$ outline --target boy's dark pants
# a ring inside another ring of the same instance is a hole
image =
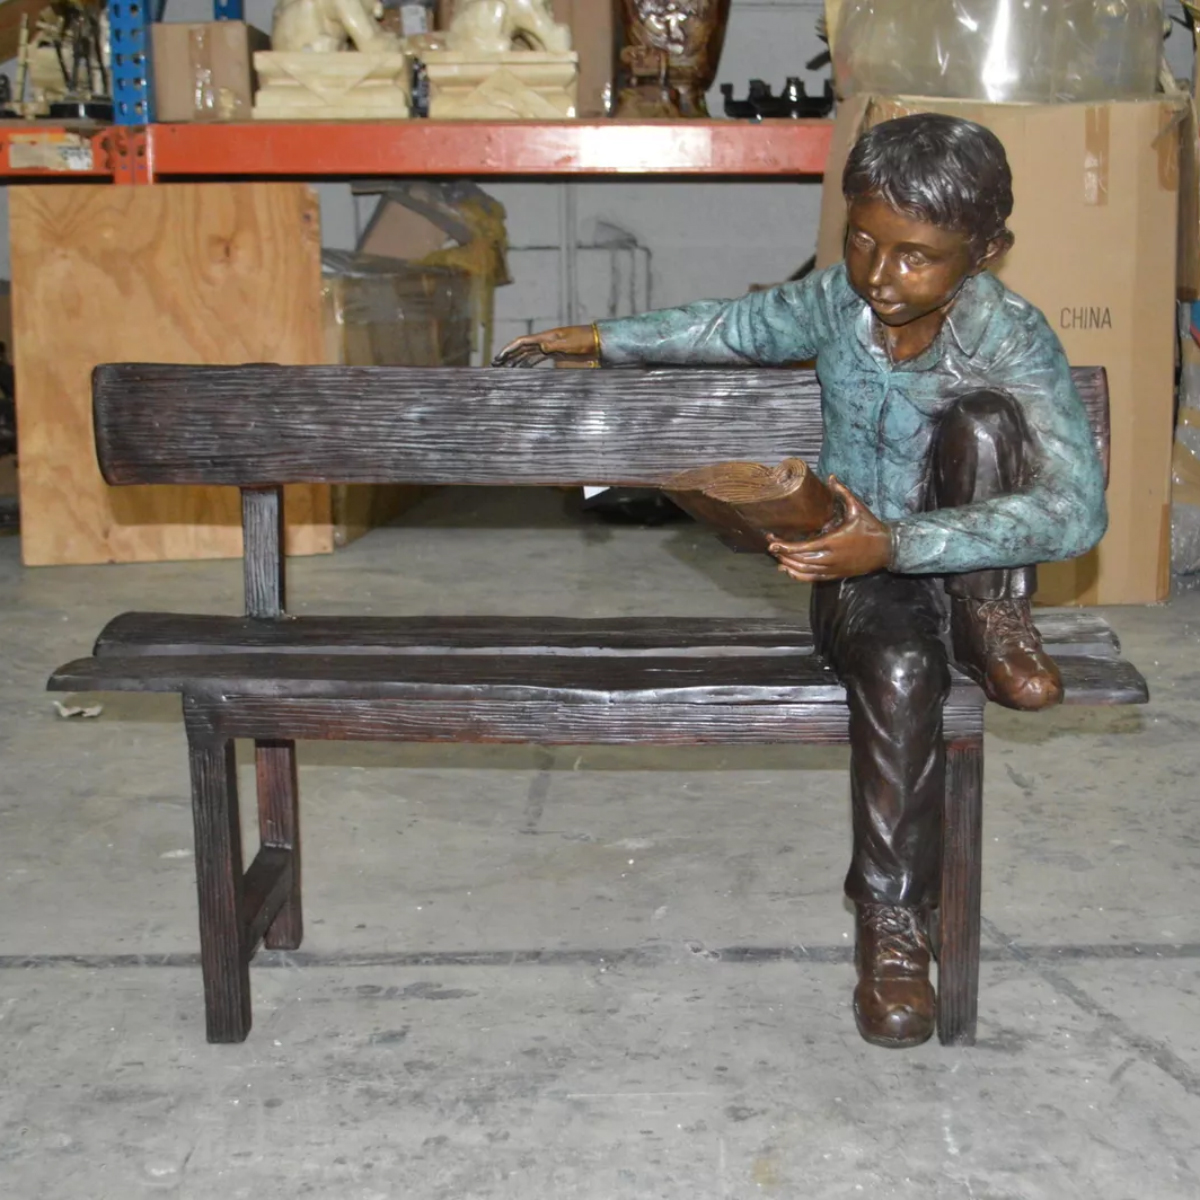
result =
[[[950,687],[944,591],[953,596],[989,599],[1028,597],[1036,589],[1036,568],[987,570],[947,577],[905,576],[884,572],[813,586],[812,623],[817,649],[834,668],[847,690],[850,718],[853,856],[844,888],[854,903],[874,902],[912,907],[936,907],[940,885],[942,814],[945,766],[941,711]],[[981,390],[954,402],[940,420],[928,463],[927,509],[953,507],[1009,493],[1021,486],[1029,454],[1027,429],[1019,405],[1007,394]]]

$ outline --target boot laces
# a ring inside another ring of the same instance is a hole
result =
[[[878,904],[865,906],[867,917],[876,934],[879,947],[897,957],[906,958],[922,947],[924,942],[924,931],[915,908]]]
[[[988,641],[993,644],[1036,651],[1041,649],[1041,639],[1033,623],[1029,600],[1002,599],[979,601],[978,615],[984,624]]]

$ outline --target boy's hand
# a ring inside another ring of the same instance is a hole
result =
[[[768,550],[779,561],[779,569],[800,582],[819,582],[869,574],[890,566],[892,549],[890,528],[832,475],[828,483],[843,505],[843,519],[835,529],[804,542],[787,543],[772,539]]]
[[[533,367],[547,359],[567,357],[598,359],[599,355],[598,337],[594,325],[562,327],[517,338],[495,355],[492,363],[493,367]]]

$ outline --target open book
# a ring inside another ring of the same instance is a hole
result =
[[[721,540],[735,550],[765,552],[769,543],[768,532],[787,542],[810,539],[839,518],[840,506],[832,491],[799,458],[787,458],[774,467],[751,461],[729,461],[689,470],[669,478],[660,485],[673,502],[698,520],[714,528]]]

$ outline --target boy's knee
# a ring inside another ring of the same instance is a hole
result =
[[[876,644],[866,653],[861,655],[853,673],[857,681],[878,695],[884,694],[909,704],[928,703],[943,699],[949,692],[951,681],[945,650],[940,643],[923,640],[903,640],[893,643]]]
[[[1011,395],[1000,390],[983,389],[958,398],[948,407],[941,420],[942,436],[964,435],[976,439],[980,437],[995,438],[1024,437],[1024,417],[1019,405]]]

